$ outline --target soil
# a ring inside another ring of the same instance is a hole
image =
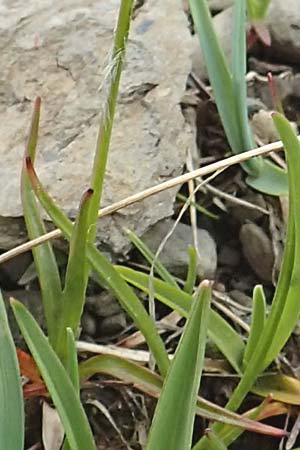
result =
[[[234,166],[209,182],[197,195],[197,202],[216,217],[212,218],[202,213],[197,213],[197,226],[208,230],[217,244],[218,252],[218,266],[215,278],[216,299],[224,298],[225,294],[234,302],[228,307],[240,319],[249,324],[252,290],[256,284],[263,283],[268,301],[272,299],[284,239],[285,227],[284,201],[255,192],[245,182],[245,174],[239,166]],[[108,377],[96,376],[82,388],[82,398],[100,450],[140,450],[144,444],[155,405],[154,400],[127,386]],[[198,165],[203,165],[223,158],[229,154],[230,150],[223,131],[214,102],[210,95],[210,91],[191,74],[187,83],[187,94],[182,104],[185,114],[196,118],[197,142],[199,149]],[[105,318],[96,314],[91,302],[86,305],[82,339],[91,342],[116,344],[122,337],[131,335],[134,331],[128,317],[118,310],[113,313],[111,317],[121,314],[123,319],[115,319],[114,326],[106,328],[106,333],[97,324]],[[221,373],[212,375],[206,369],[201,387],[202,396],[220,405],[225,405],[235,383],[231,378]],[[26,449],[41,449],[41,398],[26,399]],[[279,446],[278,440],[245,432],[230,448],[248,450],[255,448],[273,449]],[[295,334],[284,350],[280,370],[286,373],[296,373],[299,366],[299,336]],[[282,73],[280,61],[270,59],[254,58],[249,51],[251,70],[265,76],[271,66],[277,77]],[[299,127],[300,117],[297,99],[290,96],[285,102],[286,113]],[[254,234],[255,242],[263,242],[266,248],[263,261],[259,255],[249,254],[245,244]],[[260,89],[259,84],[249,86],[252,103],[265,102],[265,85]],[[0,268],[2,279],[1,288],[7,291],[20,290],[18,280],[7,279]],[[208,424],[203,418],[196,418],[195,440],[203,433]],[[250,394],[241,409],[244,410],[258,404],[260,399]],[[222,359],[212,346],[208,346],[206,357],[218,360]],[[99,289],[92,281],[89,286],[89,296],[100,295]],[[163,317],[168,311],[165,307],[157,305],[157,319]],[[283,428],[285,417],[267,422]],[[25,283],[28,290],[37,288],[36,279]],[[136,263],[136,252],[132,252],[127,264],[132,265]],[[252,204],[252,209],[241,205],[239,198]],[[190,224],[190,217],[187,212],[182,219],[184,223]],[[175,347],[178,337],[169,340],[168,346]],[[175,219],[182,205],[179,201],[175,209]],[[238,324],[231,320],[232,324],[243,334],[243,331]],[[292,74],[297,74],[297,67],[290,67]],[[187,186],[182,186],[182,193],[187,195]],[[253,118],[253,109],[248,114]],[[170,332],[164,336],[170,339]]]

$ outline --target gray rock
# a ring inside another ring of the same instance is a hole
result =
[[[266,19],[266,24],[270,32],[272,43],[271,47],[265,49],[265,52],[269,54],[273,57],[280,58],[280,62],[283,63],[293,64],[294,63],[298,64],[300,56],[300,17],[299,0],[285,0],[284,2],[281,0],[272,0],[268,12]]]
[[[186,276],[189,260],[188,250],[189,246],[193,245],[192,230],[190,226],[179,223],[170,237],[164,246],[158,258],[173,275]],[[200,278],[212,278],[215,274],[217,263],[217,259],[216,244],[208,232],[202,229],[198,229],[197,233],[198,237],[198,247],[200,258],[197,271]],[[175,221],[168,219],[158,223],[142,237],[143,242],[155,253],[163,240],[172,228]]]
[[[99,328],[100,336],[104,337],[105,336],[110,336],[115,335],[119,333],[125,329],[127,324],[126,321],[126,317],[125,315],[122,311],[121,313],[107,317],[102,320],[100,325]]]
[[[15,1],[12,8],[5,0],[0,0],[0,39],[1,57],[0,102],[1,165],[0,172],[0,216],[7,218],[18,218],[22,216],[19,188],[22,159],[34,98],[39,94],[43,100],[37,171],[46,188],[70,218],[75,216],[82,192],[89,186],[90,174],[96,142],[100,112],[104,109],[105,89],[103,81],[108,65],[119,1],[75,0],[64,0],[60,2],[30,0],[26,2]],[[179,3],[172,0],[147,0],[135,13],[130,36],[106,177],[102,207],[181,173],[184,165],[186,148],[195,144],[193,132],[185,122],[180,109],[180,102],[190,68],[191,39],[186,19]],[[124,252],[129,242],[122,230],[125,225],[140,235],[159,220],[172,214],[175,193],[173,189],[102,220],[99,228],[98,241],[106,244],[115,253]],[[17,233],[14,241],[0,244],[0,248],[8,248],[19,242]]]
[[[101,293],[96,295],[88,296],[86,302],[88,309],[97,317],[105,318],[117,314],[121,312],[121,308],[118,302],[114,296],[108,291],[104,291]]]
[[[262,281],[272,281],[272,274],[274,263],[274,255],[271,240],[264,231],[264,230],[254,223],[248,223],[241,226],[239,237],[242,244],[243,254],[254,272]]]

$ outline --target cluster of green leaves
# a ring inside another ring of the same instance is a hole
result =
[[[269,414],[265,403],[248,417],[239,415],[234,412],[251,388],[266,396],[268,392],[261,381],[259,385],[254,385],[259,375],[277,355],[293,330],[300,311],[295,298],[300,283],[298,266],[300,261],[300,223],[296,213],[300,194],[296,181],[299,176],[297,167],[299,144],[287,121],[280,114],[273,118],[286,147],[289,172],[290,212],[287,243],[282,270],[270,315],[266,317],[263,290],[258,286],[254,292],[254,310],[250,335],[246,344],[235,330],[216,312],[210,308],[211,283],[204,280],[196,290],[196,257],[194,249],[190,249],[190,266],[183,288],[135,235],[129,232],[129,236],[160,276],[150,281],[149,275],[124,267],[114,267],[94,245],[95,227],[100,202],[116,102],[133,2],[122,0],[113,52],[113,62],[107,108],[100,127],[90,189],[83,195],[78,215],[74,224],[67,218],[46,191],[36,173],[34,166],[37,144],[40,113],[40,99],[36,100],[22,175],[22,197],[25,221],[31,239],[46,232],[39,210],[41,205],[70,244],[65,280],[62,284],[52,245],[48,242],[34,249],[33,253],[41,289],[47,329],[47,337],[24,305],[16,300],[11,300],[11,306],[19,326],[59,415],[66,434],[63,450],[96,450],[94,439],[79,397],[80,385],[83,381],[100,372],[116,377],[159,399],[150,432],[147,449],[191,450],[193,426],[195,413],[220,423],[192,448],[197,449],[211,449],[226,448],[244,429],[283,437],[286,432],[250,420],[255,417],[262,418]],[[104,355],[91,358],[78,365],[76,346],[90,268],[97,274],[100,284],[112,292],[143,335],[156,362],[160,375],[121,358]],[[24,450],[24,408],[16,353],[8,324],[3,301],[0,296],[0,318],[1,322],[0,345],[0,447],[9,450]],[[211,403],[198,396],[207,335],[224,355],[240,378],[240,382],[226,410]],[[174,358],[170,363],[166,349],[153,320],[131,286],[148,293],[151,288],[155,298],[188,318]]]
[[[245,77],[246,71],[246,6],[251,17],[262,17],[266,11],[268,2],[257,0],[253,1],[239,0],[234,0],[233,28],[232,41],[232,61],[227,61],[215,31],[207,0],[189,0],[190,7],[196,31],[199,37],[205,60],[210,82],[213,89],[216,103],[227,138],[233,152],[237,154],[252,149],[256,147],[248,120],[247,107],[247,89]],[[286,172],[271,162],[259,156],[241,164],[248,175],[246,180],[250,186],[264,193],[275,195],[286,195],[288,191],[288,185]]]

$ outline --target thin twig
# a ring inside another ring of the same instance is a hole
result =
[[[233,204],[254,210],[259,211],[266,215],[269,215],[269,211],[266,209],[243,199],[239,198],[236,197],[220,190],[209,184],[208,183],[205,187],[206,190],[219,197],[224,199]]]
[[[106,216],[114,213],[120,210],[143,200],[151,196],[185,183],[192,179],[193,179],[207,175],[219,170],[225,169],[233,165],[238,164],[256,156],[261,156],[273,151],[277,151],[282,149],[283,145],[281,141],[277,141],[277,142],[263,146],[263,147],[241,153],[205,166],[177,177],[173,178],[162,183],[130,196],[111,205],[99,210],[98,217]],[[62,235],[61,231],[56,229],[39,237],[20,245],[4,253],[0,257],[0,264],[11,259],[16,256],[30,250],[34,247],[50,240],[61,237]]]

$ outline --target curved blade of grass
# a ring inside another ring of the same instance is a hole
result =
[[[15,347],[9,326],[5,307],[1,292],[0,293],[0,345],[1,349],[0,354],[0,448],[7,450],[24,450],[24,411],[23,396],[21,384],[21,379],[16,351]]]
[[[134,0],[121,0],[118,19],[115,33],[115,37],[109,70],[108,89],[107,88],[108,95],[107,100],[99,129],[96,149],[93,166],[91,186],[94,191],[94,195],[92,199],[91,204],[89,223],[92,225],[89,237],[89,241],[93,243],[96,232],[96,226],[98,219],[98,212],[101,200],[107,160],[109,149],[115,112],[116,105],[126,46],[128,38],[130,23]]]
[[[197,253],[195,248],[193,247],[189,247],[189,263],[187,276],[183,289],[183,291],[191,295],[193,292],[197,276]]]
[[[66,362],[65,367],[71,381],[78,395],[78,398],[80,398],[80,389],[79,368],[78,363],[76,343],[73,332],[71,328],[67,328],[66,332],[67,334],[67,347]],[[62,450],[72,450],[68,440],[65,438]]]
[[[209,336],[237,372],[241,374],[242,360],[245,347],[241,337],[233,329],[219,314],[211,309],[208,330]],[[158,300],[175,310],[184,317],[188,317],[192,301],[192,296],[158,279],[153,279],[154,296]],[[134,270],[123,266],[115,266],[118,271],[126,281],[145,292],[149,294],[149,275]]]
[[[155,398],[159,398],[163,382],[162,378],[154,372],[144,367],[140,366],[135,363],[117,356],[107,355],[97,355],[79,364],[80,379],[83,382],[98,373],[103,373],[117,378],[131,385],[137,389]],[[277,435],[282,435],[282,430],[267,426],[254,421],[246,417],[233,413],[198,396],[197,403],[196,414],[213,421],[220,421],[229,425],[264,434]]]
[[[288,195],[288,183],[287,174],[285,170],[279,167],[268,160],[264,160],[263,168],[260,173],[259,177],[254,177],[250,176],[250,175],[246,177],[246,181],[249,186],[263,193],[276,196],[284,196]]]
[[[266,302],[264,292],[262,286],[255,286],[253,294],[253,301],[252,316],[250,332],[247,341],[243,359],[243,367],[245,368],[249,362],[256,349],[264,328],[266,319]]]
[[[225,132],[233,153],[237,154],[247,149],[255,148],[248,121],[246,103],[246,83],[244,78],[246,53],[244,49],[245,43],[245,17],[244,12],[245,0],[235,0],[235,12],[233,60],[233,72],[231,73],[214,29],[208,5],[206,0],[189,0],[190,7],[196,30],[198,34],[205,59],[210,81],[214,92],[216,102]],[[288,195],[286,172],[270,162],[258,157],[241,164],[249,176],[245,179],[250,186],[262,192],[272,195]]]
[[[236,105],[235,98],[239,95],[235,90],[231,73],[223,51],[221,47],[214,29],[213,23],[209,8],[206,0],[189,0],[190,8],[196,29],[204,55],[209,77],[214,93],[217,106],[227,138],[234,154],[240,153],[244,148],[244,144],[242,134],[239,128],[240,122]],[[246,171],[254,177],[258,176],[261,169],[261,163],[259,158],[253,158],[242,165]]]
[[[206,342],[206,337],[211,296],[211,283],[205,280],[201,284],[190,310],[190,314],[176,350],[175,356],[163,384],[162,390],[155,411],[149,433],[146,450],[164,450],[167,448],[174,450],[190,450],[192,442],[193,427],[196,410],[197,394],[199,389],[203,365]]]
[[[49,241],[40,246],[33,248],[32,251],[42,294],[43,304],[48,334],[50,344],[56,347],[57,340],[59,319],[61,316],[61,305],[60,301],[61,291],[61,286],[59,272],[52,246]],[[25,161],[24,162],[21,183],[21,194],[24,217],[29,238],[33,239],[46,233],[46,229],[40,215],[40,209],[29,181]],[[35,158],[38,135],[41,99],[37,98],[35,102],[31,126],[26,151],[26,157],[30,157],[33,162]]]
[[[97,450],[94,441],[86,416],[75,389],[67,373],[59,359],[33,317],[24,306],[24,305],[16,300],[11,300],[11,304],[15,317],[26,342],[38,367],[60,417],[72,450]]]
[[[273,117],[274,123],[284,146],[288,163],[288,168],[290,180],[290,208],[293,215],[289,218],[294,224],[294,230],[295,236],[292,242],[287,241],[287,245],[293,245],[294,250],[293,252],[294,262],[292,272],[285,281],[285,285],[288,281],[289,285],[286,301],[282,300],[283,308],[279,323],[277,326],[275,339],[270,340],[270,345],[268,348],[268,353],[265,359],[265,364],[269,364],[278,354],[292,332],[299,317],[300,311],[300,306],[298,297],[300,288],[300,220],[299,215],[300,193],[299,183],[300,171],[300,144],[288,120],[280,114],[276,113]],[[290,266],[293,264],[290,261]]]
[[[76,392],[78,392],[79,397],[80,387],[79,372],[78,367],[78,363],[76,343],[73,332],[71,328],[67,328],[67,359],[66,370],[74,387]]]
[[[130,240],[139,251],[149,263],[151,266],[154,262],[154,268],[158,275],[165,281],[174,287],[178,287],[178,285],[174,278],[165,267],[155,256],[148,247],[136,234],[129,230],[126,230],[126,233]]]
[[[286,404],[295,405],[300,405],[300,380],[286,375],[277,374],[275,375],[264,375],[258,379],[253,388],[252,391],[257,394],[265,397],[272,394],[276,400],[280,401]]]
[[[88,244],[87,249],[87,257],[92,267],[113,293],[126,311],[143,334],[150,349],[153,354],[158,366],[160,372],[164,377],[169,367],[169,359],[163,342],[157,331],[154,323],[147,313],[141,302],[127,283],[122,278],[114,268],[112,264],[107,260],[95,246]],[[56,205],[52,199],[45,190],[33,169],[29,172],[31,181],[35,194],[53,221],[57,228],[60,228],[64,236],[69,240],[72,233],[72,223]]]
[[[88,277],[86,275],[86,256],[87,240],[89,228],[89,224],[88,220],[93,193],[93,189],[88,189],[83,195],[80,206],[79,213],[75,222],[70,240],[70,244],[69,257],[66,272],[65,284],[62,296],[64,321],[64,326],[71,328],[75,336],[77,336],[81,317],[83,310]]]
[[[256,147],[248,119],[247,96],[247,87],[245,79],[246,73],[246,59],[247,55],[246,46],[246,0],[235,0],[234,6],[233,25],[232,47],[233,49],[232,74],[232,80],[235,97],[238,125],[239,123],[239,129],[242,136],[243,145],[245,150],[249,150]],[[258,159],[257,162],[259,173],[262,169],[263,163],[263,159]]]
[[[223,442],[218,436],[219,435],[215,434],[213,430],[209,430],[207,433],[207,439],[209,443],[209,446],[210,450],[227,450],[227,448],[225,444]]]

